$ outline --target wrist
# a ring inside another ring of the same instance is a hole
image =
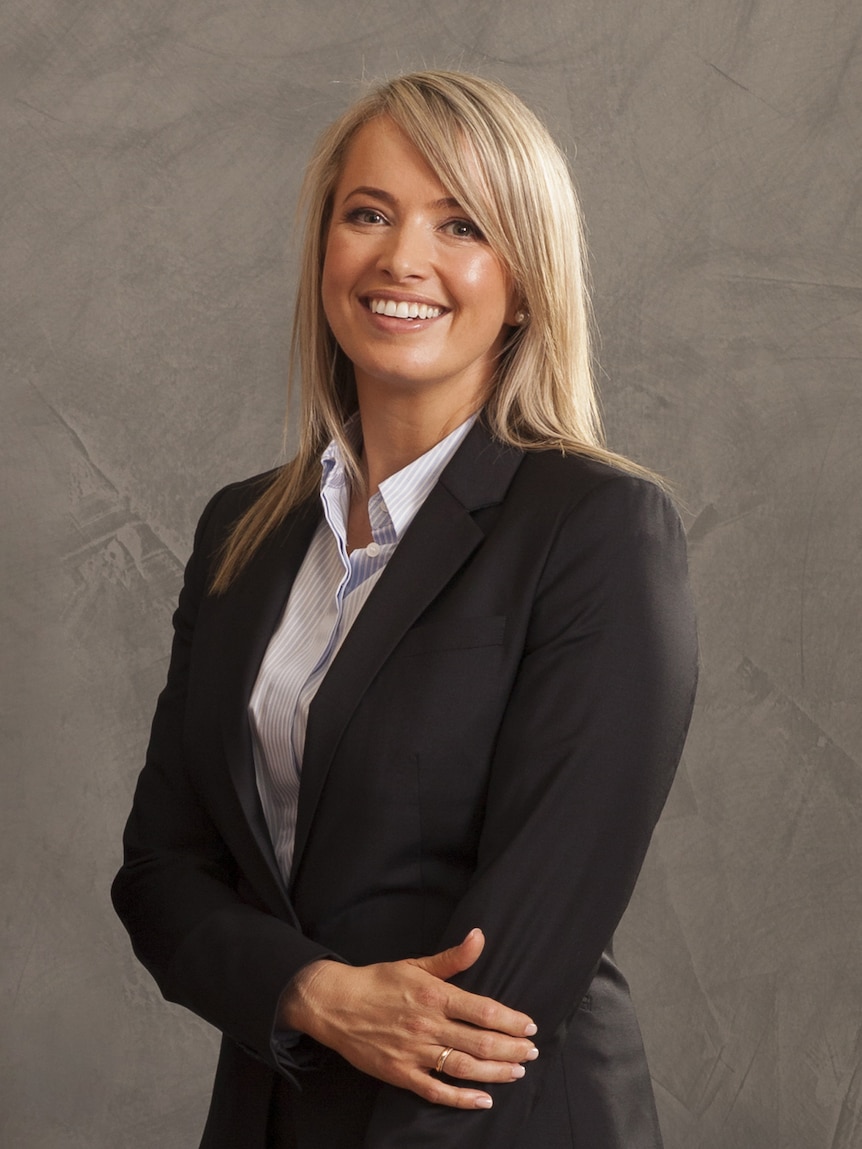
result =
[[[327,967],[333,967],[340,964],[330,959],[320,959],[309,963],[296,973],[283,991],[279,1000],[278,1015],[282,1027],[315,1036],[313,1032],[315,1019],[317,1012],[313,1004],[321,979],[325,977]]]

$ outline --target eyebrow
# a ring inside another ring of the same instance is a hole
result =
[[[360,185],[349,192],[344,196],[345,201],[357,195],[363,195],[378,199],[393,207],[397,206],[397,198],[390,193],[382,189],[370,186]],[[463,210],[459,201],[452,197],[443,197],[428,205],[434,209],[452,209]]]

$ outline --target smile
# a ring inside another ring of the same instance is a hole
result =
[[[406,319],[435,319],[442,314],[443,308],[423,303],[408,302],[382,298],[371,298],[368,303],[369,309],[375,314]]]

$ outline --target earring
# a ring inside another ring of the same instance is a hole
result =
[[[519,309],[515,314],[514,319],[515,326],[522,326],[529,318],[529,313],[523,309]]]

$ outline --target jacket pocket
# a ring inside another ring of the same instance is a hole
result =
[[[490,616],[443,620],[419,624],[406,633],[396,649],[396,653],[408,655],[421,654],[439,650],[454,650],[501,645],[504,636],[506,623],[506,615]]]

